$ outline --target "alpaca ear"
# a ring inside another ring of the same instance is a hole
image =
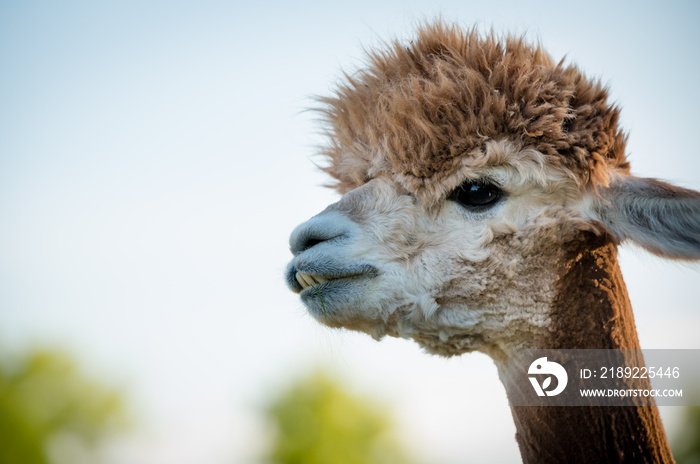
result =
[[[593,215],[606,226],[611,233],[620,241],[629,240],[660,256],[674,259],[689,260],[700,260],[700,193],[695,191],[678,187],[650,178],[639,178],[629,175],[616,175],[609,186],[599,190],[600,198],[595,201]]]

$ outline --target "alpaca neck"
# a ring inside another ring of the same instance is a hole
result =
[[[524,463],[597,462],[627,462],[664,463],[673,461],[656,406],[638,407],[600,407],[590,406],[568,407],[547,407],[513,406],[512,411],[516,427],[516,437]],[[631,307],[619,267],[615,245],[605,238],[590,238],[584,242],[578,242],[566,251],[551,315],[552,329],[547,335],[536,342],[530,348],[563,349],[640,349]]]

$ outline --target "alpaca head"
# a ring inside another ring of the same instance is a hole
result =
[[[680,259],[700,259],[700,194],[656,181],[631,177],[624,153],[626,137],[618,126],[619,109],[608,102],[607,89],[585,77],[576,67],[555,63],[548,54],[518,38],[484,36],[439,24],[423,27],[413,41],[370,54],[367,68],[347,78],[333,97],[321,100],[330,140],[324,152],[330,163],[325,169],[333,178],[341,199],[291,232],[290,245],[294,256],[287,269],[286,281],[320,323],[362,331],[378,338],[388,335],[412,338],[431,352],[448,356],[478,349],[495,356],[515,347],[530,347],[532,338],[550,330],[550,317],[566,250],[592,239],[631,240],[660,255]]]

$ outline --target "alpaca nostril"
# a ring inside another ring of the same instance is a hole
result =
[[[292,233],[290,237],[290,249],[293,254],[297,255],[322,243],[349,235],[352,226],[349,220],[345,217],[336,212],[323,213],[298,226]]]
[[[325,241],[327,241],[323,239],[319,239],[311,238],[304,244],[304,249],[301,251],[311,248],[316,245]]]
[[[292,237],[297,239],[290,241],[292,253],[296,255],[314,247],[315,246],[322,243],[336,238],[343,234],[334,234],[329,230],[325,228],[313,227],[318,225],[313,223],[310,227],[303,228],[296,237]],[[307,223],[301,225],[303,226]]]
[[[301,253],[319,244],[336,237],[322,238],[313,237],[309,237],[297,244],[297,246],[292,248],[292,252],[295,254]]]

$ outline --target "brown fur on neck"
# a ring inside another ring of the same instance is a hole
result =
[[[517,431],[516,436],[524,463],[593,463],[606,462],[671,463],[673,460],[656,406],[646,407],[511,407]],[[640,349],[630,303],[617,260],[616,246],[609,237],[586,234],[585,240],[570,243],[564,263],[552,317],[552,330],[549,336],[540,341],[538,348],[563,349]]]
[[[607,234],[595,235],[584,232],[579,238],[568,245],[560,274],[559,286],[552,313],[552,330],[549,339],[543,341],[544,348],[559,349],[640,349],[631,305],[617,259],[617,248],[613,238]]]

